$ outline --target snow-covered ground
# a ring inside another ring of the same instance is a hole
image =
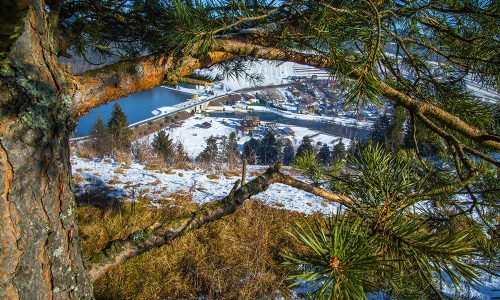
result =
[[[222,81],[225,90],[229,91],[233,91],[246,88],[261,86],[275,85],[287,83],[287,77],[296,75],[295,69],[300,65],[290,62],[277,62],[262,60],[257,60],[249,63],[250,73],[255,73],[261,75],[262,79],[261,81],[253,81],[249,80],[243,76],[238,78],[232,77],[225,77]],[[218,64],[207,69],[201,70],[198,73],[205,74],[210,74],[212,75],[223,74],[223,69]]]
[[[173,201],[172,194],[184,194],[188,193],[192,195],[192,201],[198,204],[202,204],[222,198],[228,194],[239,176],[226,177],[222,175],[212,179],[206,176],[211,174],[199,169],[189,170],[171,170],[167,172],[163,170],[146,170],[142,164],[133,163],[127,167],[114,162],[97,159],[92,160],[72,157],[71,160],[74,177],[79,179],[75,185],[75,193],[79,195],[88,191],[105,191],[108,195],[118,197],[125,201],[129,201],[135,197],[141,196],[150,198],[150,204],[154,206],[168,205],[168,199]],[[258,200],[272,207],[301,212],[307,214],[315,213],[332,214],[337,211],[338,205],[298,189],[280,184],[274,184],[266,191],[251,198],[251,200]],[[476,299],[498,299],[500,295],[500,278],[481,273],[478,284],[473,284],[471,288],[462,283],[463,289],[458,296],[455,291],[443,284],[443,292],[453,298]],[[250,166],[248,172],[264,172],[265,166]],[[385,299],[384,295],[371,295],[370,299]],[[296,176],[299,180],[305,180],[300,176]],[[250,175],[247,180],[254,179]],[[160,205],[158,200],[162,200]]]
[[[176,193],[188,193],[192,195],[192,201],[198,204],[202,204],[219,199],[227,195],[239,177],[234,176],[228,177],[221,175],[214,179],[210,179],[207,175],[214,178],[204,171],[199,169],[191,170],[171,170],[167,172],[163,170],[146,170],[142,164],[134,163],[127,167],[114,162],[97,159],[92,160],[72,157],[71,161],[74,177],[79,179],[75,185],[75,192],[78,196],[88,190],[105,191],[108,195],[121,198],[125,200],[140,196],[150,198],[153,206],[157,200],[169,200]],[[282,184],[274,184],[266,191],[252,198],[263,202],[273,207],[302,212],[307,214],[318,212],[329,214],[335,212],[337,208],[337,204],[327,201],[322,198]],[[248,171],[249,175],[254,171],[265,172],[265,167],[250,166]],[[255,178],[248,175],[248,180]]]
[[[229,136],[231,132],[236,132],[239,125],[240,119],[230,118],[207,117],[196,115],[185,120],[182,126],[174,128],[168,129],[167,132],[174,141],[182,142],[186,151],[191,158],[195,158],[206,146],[206,140],[211,136],[219,137],[224,136]],[[331,146],[336,143],[341,139],[347,148],[352,141],[348,139],[302,127],[286,125],[287,124],[274,123],[279,127],[289,127],[296,133],[288,138],[293,142],[295,147],[299,146],[304,136],[311,136],[314,143],[320,142],[329,144]],[[238,136],[238,144],[241,151],[243,148],[243,144],[251,138],[248,136],[241,136],[241,131]],[[152,134],[142,139],[152,143],[155,134]],[[202,129],[201,124],[205,122],[211,123],[211,128]],[[260,122],[263,124],[270,122]]]
[[[467,81],[466,85],[468,90],[474,95],[484,101],[489,103],[498,105],[500,101],[500,94],[495,91],[495,90],[482,86],[479,84],[472,81]]]
[[[446,275],[445,282],[442,287],[444,294],[448,296],[452,299],[474,299],[483,300],[496,299],[500,299],[500,276],[493,276],[485,272],[481,272],[478,279],[479,283],[474,283],[470,285],[463,283],[461,284],[462,290],[457,293],[452,287],[452,282],[450,278]]]
[[[339,117],[323,116],[311,114],[304,114],[291,112],[278,109],[270,107],[258,106],[242,106],[241,109],[248,110],[261,111],[273,113],[281,116],[286,118],[293,119],[313,121],[329,123],[337,124],[349,127],[354,127],[364,129],[371,129],[374,122],[369,120],[365,120],[359,121],[353,118],[345,117]],[[238,106],[226,106],[222,106],[225,112],[229,112],[238,111]]]

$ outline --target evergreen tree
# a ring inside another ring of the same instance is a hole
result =
[[[272,164],[276,163],[279,159],[280,151],[280,147],[278,141],[274,135],[271,131],[267,131],[264,136],[260,143],[259,147],[257,151],[257,156],[259,164],[266,165]]]
[[[390,122],[390,125],[387,134],[386,148],[394,152],[398,150],[403,146],[404,142],[404,125],[406,117],[404,108],[397,106],[394,110],[394,114]]]
[[[181,143],[180,141],[176,143],[175,148],[176,148],[175,153],[176,161],[178,162],[182,162],[189,161],[189,157],[185,150],[183,143]]]
[[[404,123],[406,118],[404,108],[397,106],[393,111],[392,117],[389,117],[389,115],[385,114],[379,117],[374,125],[374,129],[371,136],[372,139],[389,150],[395,152],[403,146],[404,142]]]
[[[292,164],[294,160],[295,156],[295,151],[291,141],[287,140],[289,141],[285,142],[282,152],[282,161],[284,165],[288,166]]]
[[[204,163],[209,163],[213,162],[218,158],[218,154],[219,152],[216,138],[212,136],[210,136],[206,141],[207,144],[205,148],[199,155],[196,160],[203,162]]]
[[[260,141],[254,138],[251,138],[250,140],[244,143],[243,148],[244,146],[243,154],[243,158],[246,159],[249,164],[256,164],[257,162],[257,152],[259,148],[260,144]]]
[[[403,142],[405,147],[409,149],[416,149],[418,146],[418,151],[420,155],[424,157],[428,157],[436,154],[440,151],[444,150],[442,144],[437,141],[439,141],[439,137],[430,131],[417,120],[413,120],[414,124],[410,122],[408,130],[404,134]],[[416,139],[417,144],[414,143]]]
[[[93,125],[91,130],[91,134],[93,137],[93,147],[99,157],[103,157],[111,152],[111,148],[110,133],[108,129],[105,125],[103,120],[98,116],[95,121]]]
[[[296,156],[300,156],[307,152],[311,152],[315,151],[314,147],[312,144],[312,139],[308,136],[304,136],[301,143],[298,148],[297,151]]]
[[[332,154],[332,158],[336,160],[339,160],[344,158],[346,154],[345,144],[344,144],[341,139],[333,148]],[[354,145],[354,142],[353,143]]]
[[[154,139],[152,143],[153,149],[163,158],[165,162],[170,163],[173,161],[175,152],[174,149],[174,144],[172,139],[170,139],[169,135],[165,133],[165,131],[164,130],[160,130],[154,137]]]
[[[388,137],[388,133],[390,128],[390,121],[389,116],[385,113],[379,117],[375,123],[373,127],[373,130],[371,135],[371,139],[376,142],[382,145],[386,145]]]
[[[227,161],[229,164],[233,164],[238,162],[240,160],[241,156],[238,146],[236,133],[235,132],[231,132],[227,143],[227,148],[226,153]]]
[[[317,158],[318,162],[323,165],[327,166],[330,165],[332,158],[332,154],[330,150],[330,148],[325,142],[321,147],[318,153]]]
[[[217,160],[220,162],[228,162],[228,137],[224,135],[220,137],[219,147],[220,151],[218,152],[218,156]]]
[[[127,118],[125,114],[121,108],[118,103],[115,103],[113,109],[111,118],[108,123],[108,127],[110,130],[113,142],[114,149],[128,149],[131,144],[131,131],[128,127],[128,123]]]

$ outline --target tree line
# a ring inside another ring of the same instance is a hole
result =
[[[244,143],[242,156],[251,164],[269,165],[278,162],[282,162],[283,164],[288,166],[293,164],[297,157],[299,157],[309,152],[314,152],[317,156],[318,162],[327,165],[331,164],[334,159],[338,159],[344,156],[345,152],[345,145],[340,141],[332,147],[325,143],[318,145],[313,145],[313,141],[309,136],[305,136],[302,140],[296,151],[295,150],[292,141],[289,139],[278,139],[272,132],[267,131],[262,139],[260,140],[253,138]]]

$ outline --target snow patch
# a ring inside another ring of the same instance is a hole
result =
[[[75,186],[75,194],[80,195],[90,191],[103,191],[112,197],[122,198],[126,201],[141,195],[150,198],[152,206],[158,206],[157,200],[168,200],[173,193],[191,193],[193,202],[201,205],[224,197],[228,194],[239,177],[235,176],[227,177],[222,175],[215,179],[208,178],[207,173],[200,169],[190,170],[171,170],[168,174],[160,170],[146,170],[144,166],[133,162],[128,168],[115,162],[96,159],[92,160],[73,157],[71,159],[74,177],[82,178]],[[334,213],[339,205],[326,201],[322,198],[292,187],[280,184],[274,184],[266,191],[251,198],[260,201],[270,206],[309,214],[317,212],[327,214]],[[267,167],[261,166],[249,166],[248,173],[258,171],[263,173]],[[254,176],[249,176],[247,180],[253,180]],[[304,180],[301,176],[296,178]]]

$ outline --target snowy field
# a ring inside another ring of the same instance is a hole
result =
[[[196,115],[185,120],[181,127],[168,129],[167,132],[174,141],[182,142],[186,151],[191,158],[195,158],[206,147],[206,140],[211,136],[219,137],[224,136],[229,136],[231,132],[236,132],[241,119],[231,118],[205,117],[198,115]],[[314,143],[320,142],[327,143],[330,147],[337,143],[341,139],[347,148],[350,144],[351,140],[333,135],[302,127],[286,125],[286,124],[275,123],[279,128],[290,127],[296,135],[288,137],[294,144],[295,148],[299,146],[304,136],[311,136]],[[252,137],[246,136],[241,136],[241,131],[238,135],[238,144],[241,152],[243,149],[243,144]],[[152,134],[142,139],[148,142],[152,142],[155,134]],[[210,123],[212,127],[204,129],[200,125],[205,122]],[[263,124],[270,122],[260,122]]]
[[[135,197],[141,196],[149,198],[151,206],[168,205],[169,200],[173,201],[172,194],[191,194],[193,203],[202,204],[222,198],[228,194],[239,176],[226,177],[222,175],[214,179],[207,178],[208,173],[200,169],[190,170],[171,170],[167,173],[162,170],[146,170],[142,164],[133,163],[127,167],[111,161],[105,161],[98,159],[91,160],[72,157],[71,160],[74,177],[79,179],[75,186],[75,194],[80,195],[88,191],[105,191],[108,195],[130,201]],[[338,205],[306,192],[281,184],[274,184],[266,191],[251,198],[251,200],[258,200],[272,207],[301,212],[307,214],[316,213],[331,214],[337,211]],[[460,297],[451,289],[444,284],[443,291],[454,299],[500,299],[500,277],[495,277],[482,272],[478,283],[469,288],[464,285]],[[249,166],[248,173],[265,171],[266,167],[260,166]],[[383,294],[371,295],[370,299],[386,299]],[[300,176],[294,176],[301,180],[305,179]],[[249,176],[248,181],[255,177]]]
[[[253,74],[258,74],[262,77],[260,81],[252,81],[242,75],[238,78],[229,76],[225,76],[222,82],[226,91],[233,91],[248,88],[262,86],[275,85],[287,83],[287,77],[296,75],[295,69],[301,65],[291,62],[276,62],[264,60],[256,60],[247,64],[251,68],[247,71]],[[198,71],[199,73],[212,75],[223,74],[222,66],[216,65],[209,68]]]
[[[228,194],[239,176],[228,177],[221,175],[214,179],[207,178],[208,173],[200,169],[190,170],[171,170],[167,172],[163,170],[146,170],[142,164],[132,163],[129,168],[114,162],[97,159],[91,160],[72,157],[71,162],[74,176],[78,182],[75,186],[75,192],[78,196],[87,191],[104,191],[111,196],[128,200],[140,195],[151,199],[151,205],[155,205],[157,200],[168,201],[176,193],[184,194],[188,193],[192,195],[192,201],[198,204],[202,204],[222,198]],[[302,212],[307,214],[318,212],[329,214],[336,211],[337,204],[328,202],[322,198],[282,184],[274,184],[266,191],[252,198],[263,202],[268,205],[279,208]],[[250,166],[248,171],[249,175],[256,171],[260,173],[265,171],[266,167]],[[248,180],[255,178],[248,175]],[[304,178],[296,177],[303,180]]]
[[[232,106],[224,105],[220,107],[226,112],[246,111],[248,110],[268,112],[279,115],[286,118],[291,119],[303,120],[337,124],[342,126],[359,128],[364,129],[371,129],[374,123],[373,121],[367,120],[359,121],[353,118],[345,117],[339,117],[323,116],[311,114],[304,114],[287,111],[282,110],[274,108],[261,106]]]

